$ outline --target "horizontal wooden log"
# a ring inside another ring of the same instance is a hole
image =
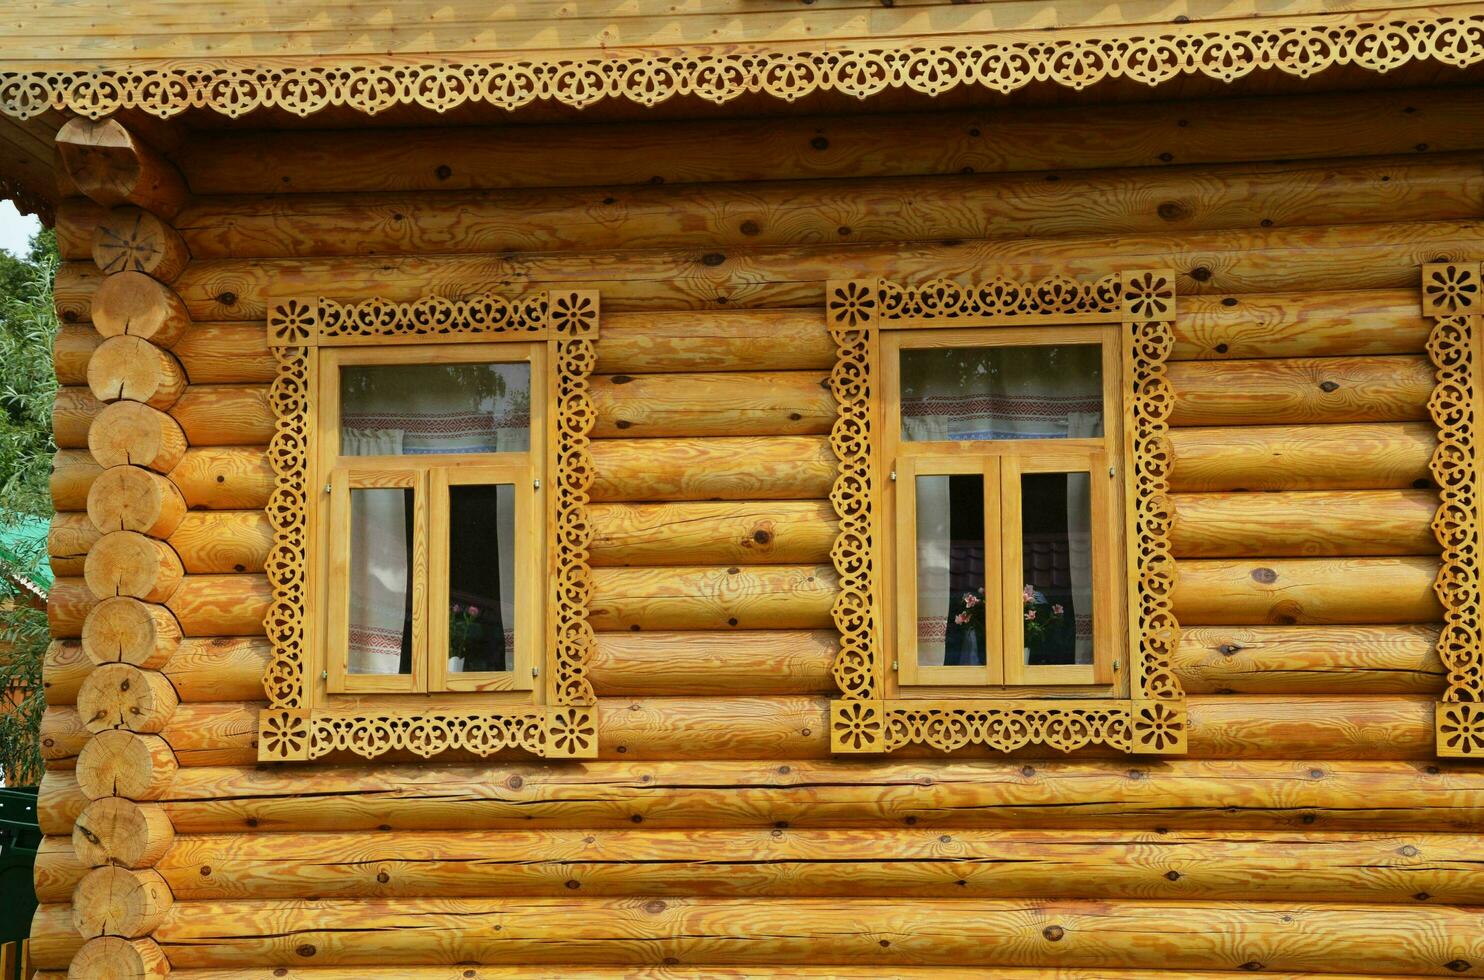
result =
[[[1484,175],[1470,154],[1369,161],[1258,163],[1231,166],[1148,170],[1083,170],[1062,174],[960,174],[906,178],[864,178],[823,184],[815,181],[384,193],[375,197],[295,194],[260,198],[234,196],[197,199],[175,222],[194,255],[202,259],[345,255],[392,255],[461,252],[542,252],[576,249],[780,246],[819,243],[1031,238],[1332,224],[1375,220],[1377,198],[1385,195],[1388,218],[1417,221],[1473,217],[1484,207]]]
[[[1431,325],[1420,313],[1415,289],[1222,296],[1181,296],[1171,360],[1196,360],[1418,354],[1424,352]]]
[[[762,829],[582,831],[426,832],[212,835],[179,838],[157,867],[178,901],[237,899],[488,897],[733,897],[1021,898],[1026,899],[1118,898],[1384,902],[1411,905],[1422,892],[1435,904],[1479,904],[1484,898],[1484,882],[1473,871],[1477,847],[1471,834],[1112,833],[1100,831],[886,829],[830,830]]]
[[[165,604],[179,622],[184,635],[189,637],[248,636],[262,633],[263,623],[273,593],[264,575],[245,574],[223,575],[186,575]]]
[[[1179,563],[1172,599],[1176,616],[1183,625],[1405,624],[1441,622],[1442,608],[1432,587],[1439,569],[1436,558],[1389,557],[1385,558],[1188,560]]]
[[[400,899],[181,903],[173,906],[154,935],[177,968],[300,964],[312,954],[316,964],[377,964],[394,955],[400,963],[512,963],[645,965],[670,957],[691,964],[820,962],[881,964],[886,957],[909,963],[1102,967],[1241,968],[1260,949],[1265,970],[1362,970],[1400,976],[1484,958],[1484,910],[1459,906],[1385,908],[1372,905],[1174,901],[1051,901],[1027,916],[1024,902],[982,899],[779,899],[672,899],[647,901],[564,898],[560,899]]]
[[[189,511],[169,538],[169,545],[179,555],[187,574],[261,572],[272,544],[272,530],[265,513],[261,511]]]
[[[758,564],[762,563],[813,564],[826,562],[839,526],[829,502],[817,501],[721,502],[683,502],[663,504],[593,504],[588,510],[593,533],[589,559],[594,566],[729,563]]]
[[[1234,557],[1431,555],[1440,549],[1430,525],[1439,503],[1437,493],[1427,490],[1373,490],[1369,491],[1311,491],[1284,493],[1173,494],[1170,498],[1175,511],[1169,539],[1176,557]]]
[[[67,970],[83,943],[83,939],[78,933],[72,923],[70,902],[60,903],[46,903],[38,906],[31,922],[28,951],[32,967],[41,970]]]
[[[251,765],[256,759],[257,714],[263,702],[215,702],[180,703],[167,722],[156,732],[140,733],[160,738],[177,766]],[[75,761],[80,767],[86,758],[87,748],[97,736],[91,737],[79,708],[57,705],[47,707],[43,722],[43,755],[49,766],[65,766]],[[114,735],[126,729],[109,729],[102,734]],[[156,797],[121,794],[137,799],[152,799]]]
[[[87,939],[108,935],[130,938],[141,938],[154,931],[173,904],[171,892],[163,877],[151,869],[136,870],[113,866],[93,868],[84,878],[73,895],[73,922],[79,933]]]
[[[89,613],[98,601],[82,577],[57,578],[48,593],[47,610],[50,633],[55,638],[74,638],[81,637],[84,623]]]
[[[580,768],[537,762],[456,764],[428,762],[300,768],[218,767],[179,770],[162,801],[178,834],[241,833],[244,825],[264,832],[413,830],[654,829],[769,827],[779,824],[826,829],[885,826],[1069,829],[1246,829],[1477,832],[1484,828],[1484,770],[1466,763],[1359,760],[1327,762],[1318,780],[1312,763],[1295,761],[1170,759],[1116,764],[1094,759],[1008,760],[984,759],[596,762]],[[42,808],[48,814],[77,804],[65,778],[47,775]]]
[[[87,382],[92,393],[99,401],[108,402],[124,399],[141,402],[161,411],[169,409],[181,396],[187,385],[184,369],[172,353],[138,337],[122,335],[107,338],[94,353],[87,367]]]
[[[189,192],[179,170],[114,118],[92,119],[77,117],[67,121],[56,135],[62,163],[74,184],[83,195],[103,206],[135,205],[170,220],[188,200]]]
[[[109,730],[87,739],[77,758],[76,772],[79,789],[90,800],[113,796],[134,800],[158,799],[164,795],[178,767],[168,743],[160,735],[134,733],[121,730]],[[59,709],[48,709],[49,714]]]
[[[75,772],[68,770],[57,770],[44,773],[38,790],[37,805],[38,824],[43,834],[50,836],[64,836],[70,834],[75,823],[89,801],[81,790]]]
[[[265,446],[273,434],[275,420],[267,399],[268,389],[265,385],[208,385],[192,384],[182,395],[171,410],[171,415],[178,423],[192,446]]]
[[[595,465],[592,498],[597,501],[815,499],[827,497],[838,467],[826,436],[777,436],[697,439],[595,440],[590,451]]]
[[[187,439],[181,427],[171,416],[138,402],[124,401],[104,406],[88,430],[86,443],[89,453],[100,466],[107,467],[126,465],[142,466],[160,473],[168,473],[180,462],[187,447]]]
[[[85,728],[94,733],[114,728],[151,733],[162,731],[175,713],[179,700],[174,688],[166,676],[157,671],[143,669],[132,665],[115,663],[96,666],[81,684],[77,696],[77,712]]]
[[[456,135],[427,129],[359,131],[345,129],[199,132],[181,147],[179,163],[197,194],[268,194],[590,185],[593,154],[602,156],[604,180],[627,184],[827,178],[1148,166],[1413,153],[1420,144],[1442,151],[1478,149],[1481,100],[1473,89],[1462,88],[1298,94],[1223,100],[1221,113],[1211,113],[1208,102],[1100,103],[887,114],[629,121],[555,126],[466,127]]]
[[[642,974],[645,980],[847,980],[992,980],[1007,977],[1029,980],[1082,980],[1087,971],[1032,967],[1001,967],[833,966],[827,967],[794,965],[779,967],[751,965],[743,967],[711,966],[701,968],[678,966],[647,967]],[[387,967],[356,966],[299,968],[292,974],[301,980],[450,980],[450,966],[409,966]],[[1161,969],[1097,969],[1097,980],[1240,980],[1251,976],[1250,971],[1200,971],[1185,974]],[[481,965],[476,974],[482,980],[549,980],[550,966],[499,966]],[[577,967],[561,966],[563,980],[630,980],[636,975],[633,967]],[[259,980],[260,969],[234,969],[175,970],[170,974],[176,980]],[[1268,972],[1272,980],[1374,980],[1376,974]],[[35,980],[65,980],[65,974],[38,973]]]
[[[193,384],[271,383],[276,374],[277,364],[267,347],[265,325],[258,323],[236,323],[196,322],[174,345],[172,352],[182,363]]]
[[[604,313],[601,335],[596,344],[597,370],[607,374],[641,374],[645,373],[788,370],[831,370],[837,354],[818,309],[784,310],[675,313],[658,312]]]
[[[32,883],[36,900],[41,903],[70,902],[73,889],[90,868],[76,854],[71,840],[65,836],[45,836],[37,847],[33,869]]]
[[[1324,694],[1433,694],[1443,689],[1445,671],[1436,651],[1437,627],[1413,626],[1287,626],[1191,627],[1182,631],[1180,643],[1172,657],[1172,666],[1188,694],[1225,693],[1305,695]]]
[[[833,567],[823,565],[763,565],[757,566],[695,566],[593,569],[589,620],[595,630],[820,629],[832,626],[831,607],[839,587]]]
[[[264,449],[259,447],[207,447],[188,449],[168,476],[181,491],[189,508],[219,510],[251,510],[264,508],[273,489],[275,478]]]
[[[262,696],[262,676],[271,652],[266,637],[185,638],[170,653],[167,660],[158,667],[184,702],[196,702],[253,700]],[[78,689],[95,665],[76,640],[54,641],[47,651],[44,676],[49,705],[75,704]]]
[[[184,574],[180,559],[167,543],[132,531],[114,531],[102,536],[87,554],[84,572],[89,588],[101,599],[116,596],[128,596],[155,603],[165,602],[175,591]]]
[[[105,338],[127,335],[148,341],[162,348],[171,348],[191,327],[191,317],[182,298],[170,287],[142,273],[126,271],[102,277],[87,307],[87,314],[97,331]]]
[[[167,814],[158,804],[133,802],[116,797],[108,797],[90,802],[74,826],[71,842],[77,864],[87,867],[110,865],[136,869],[154,866],[172,847],[175,836]]]
[[[90,487],[102,470],[86,450],[64,450],[55,453],[49,478],[49,487],[54,509],[60,511],[79,511],[86,509]]]
[[[103,599],[89,613],[81,631],[81,649],[93,664],[126,663],[148,669],[157,669],[171,661],[181,644],[181,627],[173,614],[162,605],[148,603],[132,597],[112,597]]]
[[[88,324],[62,323],[59,327],[53,342],[53,363],[58,383],[64,386],[87,385],[87,367],[93,351],[105,340]]]
[[[126,271],[140,272],[167,284],[175,281],[191,258],[190,251],[178,231],[155,214],[131,205],[108,210],[96,223],[92,233],[91,256],[101,271],[110,274]],[[65,205],[59,209],[59,221],[65,222],[74,216]]]
[[[734,372],[641,375],[607,374],[593,377],[590,391],[596,415],[593,437],[659,437],[793,435],[829,433],[838,413],[825,375],[817,372]]]
[[[176,285],[190,315],[197,320],[263,320],[267,294],[315,294],[333,283],[340,295],[376,294],[389,301],[411,301],[427,294],[460,295],[486,291],[492,282],[507,283],[506,289],[600,289],[608,312],[654,309],[778,308],[817,305],[825,281],[845,277],[881,277],[908,281],[936,277],[981,280],[989,267],[1005,278],[1034,280],[1055,273],[1083,280],[1131,268],[1174,267],[1180,294],[1363,290],[1414,286],[1419,264],[1484,254],[1484,230],[1474,222],[1428,222],[1074,239],[922,244],[904,252],[898,245],[808,246],[700,251],[585,252],[193,261]],[[66,262],[59,268],[56,295],[62,317],[78,320],[91,316],[92,270]]]
[[[732,695],[832,694],[836,687],[830,670],[837,648],[837,634],[832,630],[803,631],[787,630],[699,631],[620,633],[598,633],[588,665],[588,678],[601,696]]]
[[[1351,489],[1423,489],[1433,486],[1428,466],[1437,442],[1435,429],[1430,423],[1189,428],[1170,431],[1173,461],[1169,478],[1172,491],[1192,491]]]
[[[1170,424],[1179,426],[1259,425],[1304,423],[1403,422],[1428,418],[1427,402],[1435,383],[1433,368],[1426,357],[1393,355],[1369,357],[1284,358],[1254,360],[1200,361],[1170,363],[1166,373],[1175,396]]]
[[[103,410],[104,406],[86,387],[63,387],[58,389],[53,407],[52,422],[53,439],[58,447],[65,449],[87,448],[88,444],[88,432],[93,422]]]
[[[60,512],[53,515],[48,531],[47,546],[50,567],[54,576],[82,576],[87,552],[101,535],[86,513],[70,512]]]
[[[108,532],[119,531],[138,532],[156,538],[167,538],[176,531],[187,513],[185,500],[178,487],[168,478],[143,467],[131,466],[114,466],[100,473],[89,488],[87,497],[88,517],[95,528]]]
[[[1429,760],[1436,757],[1435,697],[1334,696],[1299,698],[1291,696],[1190,696],[1186,699],[1189,712],[1189,755],[1200,758],[1301,759],[1309,761],[1360,758]],[[1311,769],[1311,777],[1322,780],[1327,775],[1323,764]]]

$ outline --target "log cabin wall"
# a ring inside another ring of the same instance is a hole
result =
[[[969,976],[1075,968],[1131,978],[1152,971],[1484,975],[1483,770],[1434,758],[1433,704],[1445,681],[1433,644],[1439,622],[1428,366],[1416,284],[1422,262],[1484,257],[1484,94],[1459,89],[1200,103],[790,120],[576,126],[536,130],[198,132],[174,159],[192,195],[168,216],[71,198],[59,206],[57,453],[46,755],[33,960],[53,980],[95,935],[150,970],[197,978],[314,977],[604,977],[651,965],[655,976]],[[826,725],[834,644],[829,371],[835,356],[821,315],[825,279],[1092,275],[1162,266],[1181,273],[1172,382],[1177,613],[1188,628],[1177,658],[1192,724],[1186,758],[974,753],[831,759]],[[265,295],[395,298],[560,286],[599,290],[605,309],[594,384],[594,686],[600,697],[600,759],[586,764],[447,759],[257,766],[255,713],[264,702],[269,412]],[[153,218],[189,259],[121,272],[103,245]],[[133,348],[112,353],[103,339],[143,292],[164,315]],[[149,651],[123,653],[124,622],[155,624]]]

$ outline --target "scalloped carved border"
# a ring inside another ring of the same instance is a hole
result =
[[[1477,443],[1481,393],[1477,376],[1484,339],[1484,275],[1475,263],[1430,263],[1422,268],[1422,313],[1435,321],[1426,349],[1436,370],[1436,385],[1429,401],[1429,412],[1438,430],[1438,443],[1429,470],[1439,488],[1440,504],[1432,525],[1441,547],[1440,568],[1434,588],[1445,611],[1437,651],[1448,672],[1448,686],[1435,711],[1437,754],[1444,757],[1484,758],[1484,632],[1481,628],[1480,515],[1480,455]]]
[[[831,750],[840,753],[887,752],[916,743],[947,752],[975,743],[1007,752],[1033,744],[1069,751],[1091,745],[1106,745],[1129,753],[1182,754],[1188,741],[1184,693],[1169,663],[1180,634],[1171,603],[1175,569],[1170,547],[1168,419],[1174,398],[1164,368],[1174,342],[1175,274],[1157,269],[1082,282],[1057,275],[1031,284],[998,279],[972,287],[944,279],[911,286],[876,280],[833,281],[826,288],[826,321],[838,353],[830,384],[839,409],[831,443],[840,464],[830,498],[841,525],[831,554],[841,585],[832,613],[841,638],[832,670],[840,695],[831,708]],[[1125,371],[1124,427],[1126,440],[1131,696],[1124,699],[886,700],[878,600],[881,590],[874,544],[879,534],[874,484],[877,450],[873,422],[877,336],[885,320],[900,328],[1121,322]]]
[[[611,98],[649,106],[682,95],[719,103],[756,93],[791,101],[822,90],[863,98],[894,88],[935,95],[968,85],[1005,93],[1038,81],[1080,89],[1109,78],[1125,78],[1152,86],[1188,74],[1228,81],[1265,69],[1305,78],[1336,65],[1351,65],[1382,73],[1425,59],[1463,68],[1484,61],[1484,15],[1441,16],[1433,14],[1355,21],[1352,14],[1246,26],[1239,24],[1085,29],[930,44],[908,39],[895,42],[844,42],[816,47],[690,46],[670,52],[615,53],[552,59],[513,57],[482,61],[381,59],[375,63],[301,65],[282,58],[271,66],[237,67],[221,62],[185,62],[165,66],[0,73],[0,111],[24,119],[51,108],[98,118],[123,109],[138,109],[164,118],[195,107],[233,117],[267,106],[303,115],[337,105],[372,114],[405,104],[442,112],[473,102],[509,109],[544,100],[581,108]]]
[[[593,472],[589,437],[595,414],[588,391],[600,315],[596,292],[536,293],[513,298],[482,296],[462,301],[431,297],[404,304],[379,300],[347,304],[321,298],[289,298],[269,303],[268,342],[279,368],[269,394],[277,424],[268,450],[276,484],[267,509],[274,538],[267,569],[273,597],[265,624],[273,651],[263,679],[269,705],[259,716],[259,759],[265,761],[299,761],[347,750],[370,759],[390,751],[407,751],[426,757],[454,749],[485,755],[514,748],[548,758],[593,758],[597,753],[595,698],[586,674],[594,636],[587,618],[592,579],[587,559],[592,530],[587,508]],[[549,600],[550,706],[497,711],[370,712],[311,706],[304,680],[308,654],[306,600],[308,479],[314,416],[310,400],[315,347],[396,342],[431,342],[548,340],[552,346],[550,385],[554,395],[554,492],[551,507],[554,587]]]

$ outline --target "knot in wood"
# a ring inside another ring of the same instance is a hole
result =
[[[1044,938],[1051,942],[1057,942],[1063,939],[1065,934],[1063,927],[1056,925],[1051,925],[1044,928],[1042,932]]]

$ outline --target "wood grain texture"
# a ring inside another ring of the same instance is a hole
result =
[[[595,472],[591,498],[596,501],[760,500],[769,499],[820,499],[826,497],[835,477],[836,461],[827,438],[816,436],[781,436],[635,440],[625,439],[595,440],[591,449]]]
[[[830,370],[837,354],[817,309],[705,312],[654,312],[604,313],[601,336],[596,343],[597,370],[607,374],[678,372],[788,370]]]
[[[114,466],[98,474],[87,490],[87,512],[84,516],[100,531],[134,531],[158,538],[167,538],[178,529],[187,514],[185,499],[180,490],[170,479],[144,467],[134,466]]]
[[[732,372],[725,373],[615,374],[596,375],[591,381],[591,396],[597,417],[592,433],[593,437],[666,437],[792,435],[828,433],[837,415],[836,406],[827,386],[827,375],[816,372]]]
[[[138,402],[120,401],[103,407],[87,431],[85,444],[91,457],[102,467],[126,465],[142,466],[160,473],[167,473],[180,462],[187,448],[186,436],[179,425],[171,416]]]
[[[105,340],[90,324],[63,323],[59,326],[53,342],[53,364],[59,384],[65,386],[87,385],[87,367],[93,351]]]
[[[835,570],[828,565],[761,565],[753,566],[692,566],[625,568],[613,567],[593,569],[589,620],[596,631],[610,630],[820,629],[832,626],[831,609],[838,587]]]
[[[190,509],[237,510],[261,509],[267,502],[273,488],[274,476],[264,450],[259,447],[209,447],[188,449],[167,476],[180,490]]]
[[[1305,695],[1330,694],[1429,694],[1443,690],[1444,670],[1436,651],[1438,629],[1430,625],[1402,626],[1284,626],[1190,627],[1183,631],[1171,663],[1186,692]]]
[[[136,207],[126,206],[112,209],[96,219],[92,233],[91,256],[99,269],[109,274],[125,271],[141,272],[165,284],[175,281],[191,257],[190,251],[177,229],[154,214]],[[65,223],[72,215],[67,214],[58,220]]]
[[[277,367],[266,345],[266,327],[262,324],[197,322],[177,341],[171,352],[181,361],[193,384],[211,384],[267,383],[272,381]]]
[[[647,504],[593,504],[588,511],[594,532],[589,556],[593,565],[737,564],[819,564],[827,561],[839,524],[828,501],[771,501],[710,502],[706,501]]]
[[[1388,557],[1382,558],[1187,560],[1179,564],[1173,596],[1174,611],[1182,625],[1312,625],[1437,623],[1442,621],[1442,609],[1432,587],[1438,571],[1437,559],[1425,557]]]
[[[1268,357],[1307,357],[1418,354],[1424,350],[1430,326],[1420,314],[1415,289],[1381,290],[1346,292],[1309,292],[1266,295],[1182,296],[1175,326],[1175,343],[1171,353],[1171,360],[1205,360]]]
[[[53,515],[47,535],[47,552],[53,576],[82,576],[87,551],[102,535],[86,513],[70,512],[60,512]]]
[[[827,694],[836,690],[830,669],[837,647],[837,635],[833,629],[808,631],[770,630],[735,631],[652,631],[598,634],[588,664],[588,675],[599,696],[709,695],[713,696]]]
[[[1173,494],[1170,498],[1175,510],[1169,539],[1176,558],[1236,557],[1433,555],[1440,549],[1430,524],[1438,506],[1437,493],[1426,490],[1371,490],[1367,491],[1306,491],[1283,493],[1255,493]]]
[[[207,385],[193,384],[185,390],[171,410],[171,415],[179,423],[191,446],[265,446],[274,432],[274,418],[267,399],[268,387],[261,385]]]
[[[200,637],[252,635],[261,633],[268,605],[271,600],[271,590],[264,575],[251,574],[185,575],[165,605],[179,622],[185,636]]]
[[[105,402],[126,399],[141,402],[160,410],[168,410],[180,397],[186,386],[185,371],[173,354],[139,337],[121,335],[107,338],[94,352],[87,368],[87,380],[94,397]]]
[[[88,447],[88,431],[94,421],[105,407],[86,386],[78,387],[63,387],[58,389],[52,412],[52,433],[55,444],[61,449],[78,449]]]
[[[170,651],[168,659],[157,667],[183,702],[248,701],[262,696],[262,676],[271,652],[266,637],[213,637],[209,638],[186,638]],[[83,652],[82,644],[75,640],[52,641],[43,664],[48,704],[66,705],[75,703],[79,687],[94,669],[94,662]]]
[[[244,510],[226,510],[212,511],[199,510],[187,512],[169,538],[170,547],[178,554],[188,574],[261,572],[272,544],[272,531],[266,515],[260,511]]]
[[[1432,486],[1428,465],[1437,444],[1436,431],[1430,423],[1413,423],[1187,428],[1170,431],[1173,458],[1169,486],[1176,491],[1425,489]]]
[[[1433,368],[1425,356],[1380,356],[1177,362],[1166,369],[1176,402],[1169,422],[1175,426],[1255,425],[1362,422],[1404,422],[1428,418],[1427,401],[1435,382]]]
[[[49,481],[49,487],[54,509],[60,511],[80,511],[86,509],[90,487],[102,470],[86,449],[76,450],[58,450],[53,459]]]

